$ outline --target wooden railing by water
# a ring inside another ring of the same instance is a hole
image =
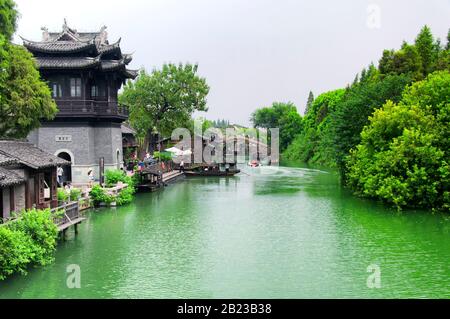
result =
[[[79,206],[78,202],[70,202],[72,203],[65,204],[59,207],[55,208],[51,211],[54,216],[53,221],[57,226],[59,231],[64,231],[71,226],[75,225],[75,226],[85,220],[80,213]]]

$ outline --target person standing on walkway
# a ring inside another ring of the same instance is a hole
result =
[[[93,169],[89,169],[88,173],[89,183],[89,187],[92,188],[93,186],[93,184],[95,180]]]
[[[60,187],[62,187],[63,183],[63,177],[64,171],[62,167],[60,166],[58,166],[57,169],[57,180]]]
[[[184,161],[182,160],[180,164],[180,173],[183,172],[184,172]]]

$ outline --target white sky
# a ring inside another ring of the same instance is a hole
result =
[[[236,123],[247,125],[251,113],[257,108],[270,105],[274,101],[293,101],[302,114],[310,89],[316,94],[342,87],[353,80],[356,74],[373,60],[376,64],[385,48],[399,48],[403,40],[412,42],[422,26],[427,23],[434,33],[444,41],[450,26],[450,0],[343,0],[337,1],[313,0],[149,0],[107,1],[81,0],[16,0],[21,15],[18,34],[32,40],[40,40],[42,32],[40,28],[44,25],[52,31],[60,31],[65,17],[70,26],[80,31],[99,30],[102,25],[108,26],[110,42],[122,37],[122,49],[125,53],[136,52],[130,68],[144,67],[149,70],[160,66],[165,62],[184,62],[199,63],[200,74],[206,77],[211,89],[208,101],[210,111],[205,116],[211,120],[224,118]],[[372,3],[380,8],[379,20],[374,16],[375,12],[368,8]],[[380,28],[369,28],[367,20],[380,22]]]

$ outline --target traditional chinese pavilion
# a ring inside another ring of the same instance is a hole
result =
[[[119,40],[113,43],[109,43],[106,27],[97,32],[81,32],[69,27],[65,21],[61,32],[53,33],[44,28],[42,41],[38,42],[23,39],[24,46],[35,56],[41,75],[51,88],[53,96],[58,106],[59,112],[54,120],[43,122],[41,127],[30,134],[28,140],[40,148],[71,162],[73,167],[65,170],[65,179],[77,183],[85,183],[88,179],[88,170],[93,169],[97,178],[99,177],[99,159],[104,158],[105,169],[120,168],[123,162],[121,124],[126,120],[128,115],[127,110],[118,104],[118,91],[127,80],[136,78],[138,71],[128,70],[127,65],[133,60],[131,55],[122,53]]]

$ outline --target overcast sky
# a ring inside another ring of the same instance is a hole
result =
[[[210,111],[204,116],[210,119],[224,118],[236,123],[248,125],[250,115],[256,108],[269,105],[274,101],[291,101],[297,105],[299,112],[303,113],[309,91],[313,91],[316,96],[323,92],[342,87],[353,81],[355,74],[372,61],[377,63],[384,48],[398,48],[404,40],[412,42],[422,26],[428,23],[434,34],[444,40],[450,27],[450,0],[342,0],[338,1],[312,0],[307,1],[293,0],[113,0],[107,1],[89,0],[16,0],[21,16],[19,23],[18,34],[32,40],[40,40],[42,32],[40,28],[44,25],[52,31],[60,31],[65,17],[70,26],[80,31],[98,30],[104,25],[108,26],[110,42],[122,37],[122,50],[126,53],[135,52],[131,68],[137,69],[143,67],[149,70],[160,67],[164,62],[184,62],[199,63],[199,73],[206,78],[211,88],[208,102]]]

